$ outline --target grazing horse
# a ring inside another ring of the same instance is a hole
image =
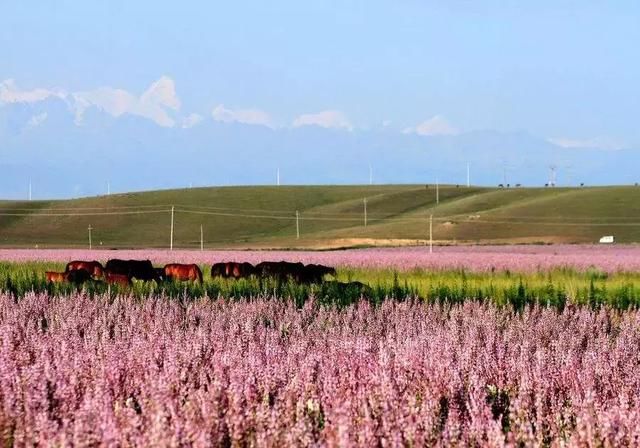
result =
[[[79,269],[66,272],[53,272],[49,271],[45,272],[46,281],[50,283],[58,283],[69,282],[78,285],[82,284],[92,279],[90,273],[83,269]]]
[[[67,280],[67,273],[65,272],[58,272],[46,271],[45,273],[46,281],[49,283],[57,283],[66,282]]]
[[[211,270],[211,277],[226,277],[226,264],[228,263],[216,263],[212,265]]]
[[[104,277],[105,281],[109,284],[115,284],[121,286],[130,286],[132,283],[130,278],[126,275],[122,274],[114,273],[108,270],[104,270]]]
[[[66,265],[65,272],[69,272],[79,270],[84,270],[90,273],[91,276],[95,278],[102,278],[104,269],[102,265],[97,261],[87,261],[75,260],[70,262]]]
[[[159,280],[158,276],[150,260],[131,260],[109,259],[105,267],[107,271],[117,274],[125,275],[131,279],[134,278],[140,280]]]
[[[217,263],[211,266],[211,277],[236,278],[234,279],[249,277],[255,273],[255,269],[253,265],[247,262],[240,263],[236,262],[226,262],[222,263]]]
[[[298,282],[303,278],[304,272],[304,265],[301,263],[294,263],[283,261],[278,262],[263,262],[256,265],[255,270],[263,276],[266,277],[272,277],[282,281],[286,281],[290,278]]]
[[[202,273],[199,267],[195,264],[168,264],[164,266],[164,274],[165,278],[173,280],[190,281],[194,281],[202,283]]]
[[[331,275],[334,277],[336,276],[336,272],[335,268],[327,266],[315,264],[310,264],[305,266],[303,270],[299,280],[306,283],[318,283],[322,282],[325,275]]]
[[[93,279],[91,273],[83,269],[79,269],[77,270],[73,270],[66,273],[66,278],[68,282],[78,285],[82,284]]]

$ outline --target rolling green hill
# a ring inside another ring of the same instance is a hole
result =
[[[109,248],[168,247],[170,240],[171,210],[174,206],[174,248],[196,248],[200,246],[200,229],[202,225],[205,248],[291,248],[302,247],[313,248],[381,245],[424,244],[429,236],[429,215],[433,214],[433,238],[436,243],[579,243],[596,242],[601,235],[615,235],[617,242],[640,242],[640,187],[554,188],[523,188],[503,189],[472,187],[440,186],[437,205],[435,187],[422,185],[376,185],[372,186],[286,186],[198,188],[122,194],[61,201],[34,201],[30,202],[0,201],[0,245],[7,247],[79,247],[87,246],[88,228],[91,224],[94,245]],[[296,210],[299,215],[300,238],[296,239]],[[364,225],[364,198],[366,197],[367,225]]]

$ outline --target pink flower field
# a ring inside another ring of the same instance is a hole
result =
[[[287,260],[359,268],[388,268],[403,270],[418,268],[438,270],[463,268],[474,271],[504,270],[521,271],[545,270],[558,267],[571,267],[581,271],[593,267],[607,272],[640,270],[640,246],[472,246],[436,247],[431,255],[426,247],[367,249],[316,252],[306,251],[200,251],[177,250],[172,252],[166,250],[70,250],[34,249],[0,250],[0,261],[27,261],[34,260],[66,262],[73,259],[94,259],[105,261],[110,258],[127,258],[150,259],[157,264],[173,262],[209,264],[222,261],[247,261],[253,263],[270,260]]]
[[[0,293],[0,443],[4,446],[379,446],[512,446],[637,446],[640,441],[640,312],[607,311],[534,309],[520,313],[472,303],[447,309],[410,302],[386,302],[376,309],[363,302],[342,310],[321,307],[311,300],[300,311],[286,301],[263,298],[251,302],[202,299],[186,305],[160,298],[141,300],[125,297],[91,299],[81,294],[62,298],[31,294],[16,303],[13,297]]]
[[[473,302],[448,307],[411,300],[400,302],[388,300],[377,307],[365,301],[343,308],[321,304],[312,296],[301,309],[284,298],[259,296],[252,299],[171,299],[160,296],[93,296],[74,290],[63,297],[31,292],[20,299],[0,290],[0,446],[501,446],[636,446],[640,444],[640,311],[594,310],[569,304],[561,313],[554,308],[525,308],[524,312]],[[605,271],[640,271],[640,246],[484,246],[480,247],[438,247],[431,255],[427,248],[373,249],[318,252],[285,251],[47,250],[0,250],[0,261],[68,261],[74,259],[147,258],[158,264],[178,262],[209,264],[222,261],[290,260],[355,268],[369,268],[489,271],[493,269],[528,272],[563,267],[585,270],[593,267]]]

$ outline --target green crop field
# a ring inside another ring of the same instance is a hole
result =
[[[58,201],[0,201],[0,245],[6,247],[84,247],[87,243],[87,228],[91,224],[95,246],[119,248],[167,247],[169,243],[171,207],[175,207],[174,247],[199,248],[201,225],[206,248],[318,248],[384,245],[424,244],[429,236],[429,215],[433,215],[433,238],[436,243],[594,243],[603,235],[614,235],[619,243],[640,242],[640,187],[629,186],[581,188],[519,188],[503,189],[474,187],[440,186],[438,204],[435,185],[374,185],[370,186],[282,186],[201,188],[132,193]],[[299,216],[300,239],[296,238],[296,210]],[[364,221],[364,201],[366,197],[367,226]]]

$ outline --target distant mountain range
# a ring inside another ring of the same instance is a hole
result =
[[[87,105],[79,123],[77,112],[64,97],[50,96],[41,101],[0,103],[0,198],[26,198],[30,178],[35,198],[54,198],[104,194],[109,183],[112,192],[196,186],[254,184],[275,184],[278,168],[282,184],[368,184],[370,165],[374,183],[443,183],[465,184],[468,163],[472,184],[495,186],[502,183],[542,186],[551,178],[551,166],[555,167],[558,185],[626,184],[640,182],[640,150],[621,150],[564,148],[524,132],[504,133],[492,131],[478,131],[452,135],[426,136],[407,134],[384,128],[369,130],[330,129],[313,126],[273,129],[266,126],[219,122],[207,117],[191,126],[161,126],[145,117],[125,114],[116,117],[97,106]]]

